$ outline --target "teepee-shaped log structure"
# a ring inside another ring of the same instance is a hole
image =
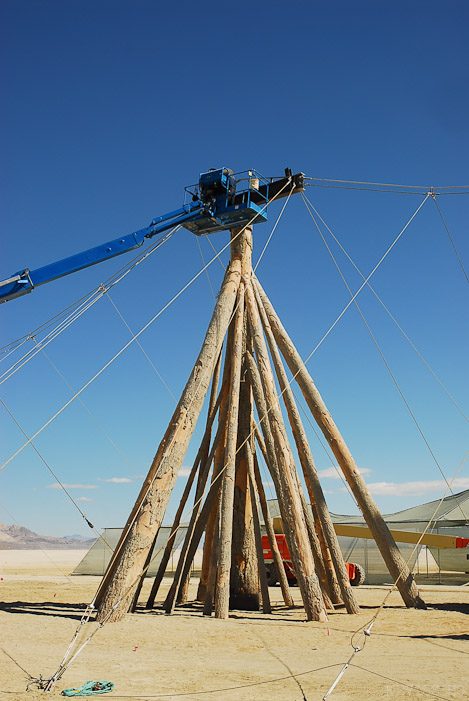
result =
[[[152,608],[170,557],[172,544],[192,487],[195,483],[195,498],[174,579],[163,606],[167,613],[186,600],[191,567],[197,549],[205,532],[202,569],[198,593],[206,614],[226,619],[231,609],[263,610],[271,611],[261,542],[260,515],[261,511],[285,605],[294,605],[271,523],[257,460],[257,448],[263,454],[276,491],[286,539],[308,620],[326,620],[326,611],[342,601],[349,613],[359,612],[305,433],[281,356],[299,385],[309,407],[333,451],[406,605],[423,608],[415,583],[395,543],[313,381],[252,270],[252,228],[231,231],[231,258],[199,356],[150,468],[96,596],[99,621],[117,620],[135,607],[159,529],[205,397],[212,382],[205,432],[175,517],[168,542],[146,606]],[[280,398],[285,404],[311,505],[310,511],[299,479],[280,404]],[[281,390],[278,397],[274,372]],[[224,366],[222,361],[225,338]]]

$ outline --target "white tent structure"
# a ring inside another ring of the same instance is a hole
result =
[[[92,546],[85,556],[80,562],[72,573],[72,575],[104,575],[105,571],[124,528],[106,528],[101,536]],[[153,549],[151,557],[151,563],[146,576],[155,576],[159,565],[161,561],[165,545],[170,536],[171,528],[162,526],[159,530]],[[172,552],[175,556],[175,561],[178,554],[176,552],[185,536],[187,527],[183,525],[177,532]]]
[[[440,499],[391,514],[385,515],[384,519],[391,529],[422,532],[435,514],[428,532],[469,538],[469,489],[444,499],[436,512]],[[367,583],[374,584],[391,582],[389,573],[377,547],[373,540],[352,537],[339,536],[339,542],[345,561],[360,564],[365,570]],[[74,575],[103,575],[122,532],[123,528],[106,528],[101,539],[97,540],[73,572]],[[429,547],[434,559],[441,571],[464,572],[469,571],[468,549],[441,549]],[[159,531],[152,555],[152,562],[146,576],[155,576],[162,556],[162,551],[170,535],[170,527],[162,526]],[[410,556],[409,567],[413,568],[423,545],[414,552],[414,545],[403,543],[397,543],[406,561]],[[360,525],[365,523],[362,516],[331,514],[333,522],[348,525]],[[180,546],[185,536],[187,526],[182,526],[177,533],[173,548],[174,566],[176,565]],[[277,500],[269,500],[268,504],[271,517],[280,517],[280,512]]]
[[[436,500],[391,514],[384,515],[384,519],[391,529],[416,532],[423,532],[430,520],[432,521],[428,532],[444,535],[451,535],[469,539],[469,489],[446,497],[438,508],[440,500]],[[345,561],[360,564],[365,570],[367,583],[372,584],[391,582],[386,566],[374,541],[367,539],[339,536],[339,542]],[[469,549],[440,549],[428,547],[440,570],[456,572],[469,572]],[[410,556],[409,567],[413,568],[421,550],[425,546],[421,546],[414,552],[415,545],[398,542],[398,546],[406,562]],[[365,524],[363,516],[331,514],[333,522],[348,525],[360,525]],[[272,517],[279,517],[280,513],[276,500],[269,500],[269,511]]]

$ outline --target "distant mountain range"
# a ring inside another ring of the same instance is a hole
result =
[[[24,527],[13,525],[9,526],[0,522],[0,549],[10,549],[14,550],[19,549],[89,549],[96,540],[95,538],[87,539],[77,534],[61,537],[52,537],[40,535]]]

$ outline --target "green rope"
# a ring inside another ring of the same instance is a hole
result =
[[[71,697],[88,696],[92,695],[108,693],[114,690],[114,683],[106,681],[89,681],[79,687],[66,689],[61,692],[63,696]]]

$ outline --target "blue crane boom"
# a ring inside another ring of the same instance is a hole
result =
[[[0,282],[0,304],[30,292],[36,287],[140,247],[145,241],[176,226],[181,226],[198,235],[205,235],[225,230],[263,222],[267,220],[266,207],[269,200],[285,196],[291,192],[299,192],[303,190],[303,174],[292,175],[291,170],[285,169],[286,178],[274,179],[266,179],[254,170],[234,174],[227,168],[219,168],[202,173],[197,184],[185,188],[185,201],[183,207],[153,219],[149,226],[95,247],[34,270],[24,269]]]

